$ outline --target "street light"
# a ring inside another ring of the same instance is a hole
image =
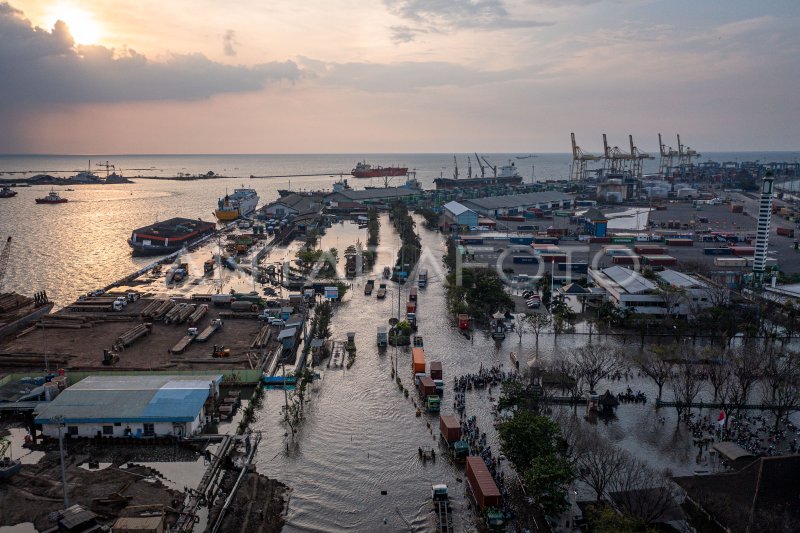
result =
[[[63,436],[62,429],[65,424],[65,418],[61,415],[56,415],[51,420],[56,423],[58,430],[59,446],[61,470],[62,484],[64,505],[64,509],[69,508],[69,501],[68,488],[66,478],[65,462],[63,444]]]

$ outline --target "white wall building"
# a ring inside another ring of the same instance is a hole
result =
[[[42,425],[43,435],[58,438],[58,427],[60,422],[63,434],[78,437],[121,437],[142,438],[168,436],[187,436],[200,433],[205,425],[218,396],[222,375],[206,376],[178,375],[155,375],[115,376],[105,375],[88,377],[63,391],[56,399],[39,408],[34,423]]]
[[[596,286],[605,290],[606,298],[622,309],[629,309],[639,314],[662,315],[668,313],[679,316],[690,316],[696,309],[713,305],[712,288],[704,282],[686,274],[668,269],[655,273],[661,284],[680,290],[680,295],[665,297],[658,283],[646,278],[634,270],[619,266],[614,266],[609,268],[588,270],[589,278]]]

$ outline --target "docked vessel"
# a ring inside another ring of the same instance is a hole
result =
[[[259,197],[255,189],[241,187],[236,189],[232,195],[228,195],[218,200],[218,207],[215,211],[215,215],[219,221],[224,222],[232,221],[240,217],[246,217],[254,212],[259,200]]]
[[[10,198],[15,196],[18,194],[17,192],[12,190],[7,186],[3,186],[0,190],[0,198]]]
[[[46,196],[42,198],[36,198],[35,200],[37,204],[53,204],[66,203],[69,199],[61,197],[56,191],[51,189],[50,193]]]
[[[216,223],[184,218],[173,218],[168,220],[150,225],[134,230],[128,242],[132,249],[134,255],[165,255],[179,250],[183,247],[191,245],[202,237],[214,232],[216,228]]]
[[[491,176],[474,177],[470,177],[462,179],[458,179],[457,170],[452,178],[447,178],[441,177],[434,180],[437,189],[442,190],[465,188],[471,188],[498,185],[517,185],[522,183],[523,177],[519,174],[515,165],[512,161],[509,164],[501,166],[497,172]],[[495,169],[498,167],[491,167]]]
[[[351,171],[351,175],[357,178],[369,178],[391,176],[401,176],[406,174],[409,168],[405,167],[391,167],[373,166],[363,161],[357,163],[356,167]]]
[[[393,188],[401,189],[405,189],[421,191],[422,189],[421,183],[416,178],[416,172],[408,172],[406,181],[401,185],[396,186]],[[374,186],[365,186],[365,189],[376,189],[389,188],[389,177],[387,176],[384,181],[384,187]]]

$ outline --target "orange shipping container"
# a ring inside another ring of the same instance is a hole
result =
[[[413,373],[425,373],[426,368],[426,364],[424,350],[423,348],[416,348],[415,346],[412,350]]]

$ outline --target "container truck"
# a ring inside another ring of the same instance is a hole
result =
[[[415,374],[420,372],[424,373],[426,368],[425,359],[425,354],[423,348],[412,348],[412,359],[413,371]]]

